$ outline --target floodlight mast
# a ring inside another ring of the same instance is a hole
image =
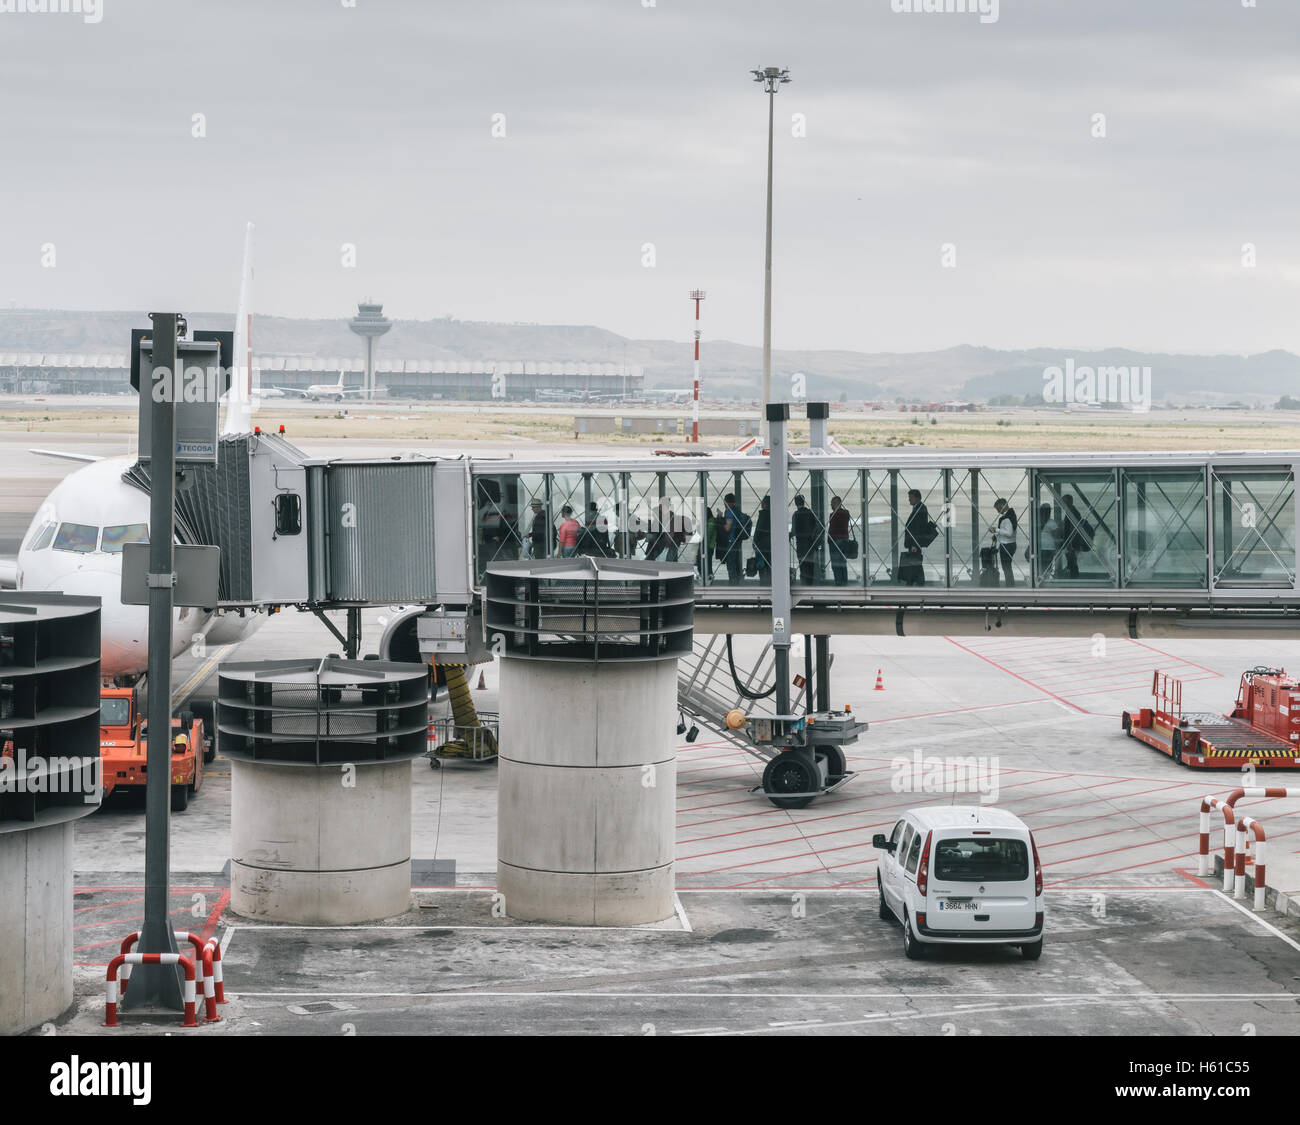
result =
[[[791,82],[787,68],[768,67],[761,70],[753,70],[754,81],[762,84],[769,97],[769,118],[767,170],[765,273],[763,361],[761,413],[764,445],[768,444],[770,432],[766,411],[771,399],[771,323],[772,301],[772,251],[774,96],[779,86]]]

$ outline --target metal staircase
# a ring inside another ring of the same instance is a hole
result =
[[[727,728],[725,718],[728,712],[739,709],[746,714],[772,714],[770,699],[753,700],[745,698],[737,688],[730,671],[727,650],[727,636],[723,634],[702,635],[696,634],[692,653],[678,658],[678,706],[682,713],[738,748],[762,760],[768,756],[757,752],[753,743],[741,733]],[[763,690],[773,682],[775,659],[771,640],[765,640],[756,659],[748,660],[733,650],[737,677],[744,688],[751,692]],[[800,687],[792,699],[792,706],[797,711],[802,705],[804,689]]]

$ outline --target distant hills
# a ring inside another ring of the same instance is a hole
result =
[[[850,351],[774,350],[772,376],[780,393],[795,373],[805,374],[809,396],[848,401],[986,401],[1001,396],[1036,396],[1044,391],[1043,369],[1072,359],[1076,365],[1150,366],[1153,403],[1274,405],[1281,396],[1300,392],[1300,357],[1284,350],[1252,355],[1179,355],[1112,348],[1097,350],[1050,348],[1003,350],[965,345],[938,351],[917,353],[863,353]],[[643,367],[648,388],[684,388],[691,384],[691,344],[685,341],[629,339],[597,327],[482,323],[444,318],[424,321],[397,320],[379,345],[379,356],[391,359],[626,363]],[[146,313],[0,309],[0,352],[102,354],[125,351],[131,328],[148,325]],[[254,352],[259,356],[359,357],[362,347],[343,319],[313,320],[259,315],[254,326]],[[760,391],[761,347],[711,339],[707,343],[703,371],[709,398],[756,399]],[[192,328],[230,328],[233,314],[193,314],[188,317]]]

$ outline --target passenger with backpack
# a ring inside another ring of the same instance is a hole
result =
[[[938,528],[930,517],[919,490],[911,489],[908,493],[908,499],[912,507],[904,527],[903,546],[896,574],[896,580],[905,585],[923,586],[925,582],[923,563],[923,548],[932,544],[939,534]]]
[[[800,582],[804,585],[813,585],[817,580],[817,549],[819,545],[820,529],[818,522],[812,511],[807,507],[805,497],[800,493],[794,497],[795,510],[792,518],[790,535],[794,539],[799,569]]]

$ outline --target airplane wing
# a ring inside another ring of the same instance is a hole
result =
[[[7,589],[15,589],[17,584],[17,559],[0,559],[0,588]]]
[[[54,450],[30,448],[29,453],[77,462],[96,462],[103,459],[99,456]]]

